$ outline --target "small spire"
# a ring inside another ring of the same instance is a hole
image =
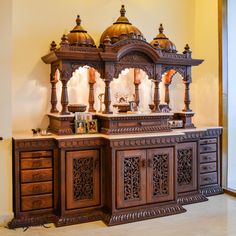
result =
[[[109,36],[107,35],[104,40],[103,43],[103,44],[107,46],[107,45],[111,45],[111,40]]]
[[[160,23],[159,32],[161,34],[162,34],[164,30],[162,23],[161,25]]]
[[[61,39],[60,45],[62,46],[67,45],[69,45],[69,43],[67,35],[63,34],[62,38]]]
[[[120,12],[121,16],[125,16],[126,10],[125,11],[125,6],[123,5],[122,4]]]
[[[183,53],[186,54],[187,53],[191,53],[191,52],[190,48],[188,44],[185,44],[187,45],[183,48],[185,49]]]
[[[77,25],[79,25],[80,27],[81,22],[80,15],[77,15],[77,17],[76,21]]]
[[[55,41],[52,41],[50,45],[50,51],[52,51],[56,50],[57,44],[56,45]]]

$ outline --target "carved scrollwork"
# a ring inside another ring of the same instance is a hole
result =
[[[193,180],[193,175],[192,177],[193,171],[193,149],[191,148],[181,148],[177,150],[177,163],[178,161],[177,168],[177,173],[178,177],[177,178],[177,182],[179,186],[187,185],[191,184]]]
[[[166,65],[162,65],[162,74],[163,74],[168,71],[172,69],[178,72],[182,77],[184,79],[186,78],[187,68],[186,66],[182,66]]]
[[[141,187],[140,182],[140,161],[141,161],[139,156],[135,157],[128,157],[124,158],[124,200],[137,199],[139,199],[140,195],[140,191]]]
[[[149,78],[153,78],[154,74],[154,65],[152,64],[147,65],[143,64],[139,64],[138,61],[136,64],[136,62],[134,63],[128,62],[126,63],[119,63],[115,64],[115,70],[114,77],[117,78],[118,78],[118,77],[122,70],[126,69],[126,68],[130,69],[131,68],[138,68],[143,70],[144,71],[145,71]]]
[[[84,63],[82,62],[80,63],[75,63],[71,64],[71,66],[72,72],[73,72],[79,68],[79,67],[88,66],[94,68],[101,76],[102,74],[102,67],[101,63],[96,62],[98,63],[84,62]]]
[[[159,155],[154,155],[152,160],[153,162],[153,196],[159,196],[168,195],[169,191],[168,185],[169,181],[168,179],[169,155],[167,154],[157,154]]]
[[[94,196],[93,189],[94,189],[93,182],[93,157],[87,157],[85,158],[74,158],[73,161],[73,197],[75,201],[78,200],[93,199],[93,194]]]

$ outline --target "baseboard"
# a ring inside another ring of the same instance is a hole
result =
[[[0,214],[0,226],[6,226],[9,221],[11,221],[14,216],[14,214],[13,213],[9,213],[7,214]]]

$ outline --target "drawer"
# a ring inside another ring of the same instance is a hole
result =
[[[200,175],[200,185],[214,184],[217,183],[217,173],[215,172],[211,173],[203,174]]]
[[[22,170],[21,173],[21,183],[31,182],[35,182],[44,181],[52,180],[52,176],[53,176],[51,167],[50,169],[31,170]]]
[[[216,153],[217,152],[212,152],[214,153],[210,153],[200,154],[200,163],[211,162],[216,161],[217,160]]]
[[[53,186],[52,181],[48,181],[48,182],[29,183],[21,184],[21,194],[22,196],[27,195],[34,195],[39,194],[52,193]]]
[[[53,206],[53,195],[51,194],[47,194],[45,195],[29,196],[21,197],[21,211],[40,210],[38,209],[52,208]]]
[[[211,152],[216,151],[217,147],[216,144],[208,144],[206,145],[200,145],[200,153]]]
[[[32,158],[47,157],[52,157],[52,151],[34,151],[30,152],[21,152],[20,157],[23,158]]]
[[[52,166],[52,158],[39,158],[33,159],[34,158],[30,159],[21,159],[21,169],[30,169],[47,168],[51,168]]]
[[[213,163],[201,164],[200,165],[200,173],[204,173],[209,172],[216,171],[216,164],[214,161]]]
[[[217,138],[213,138],[211,139],[204,139],[200,140],[200,144],[203,145],[204,144],[208,144],[217,143]]]

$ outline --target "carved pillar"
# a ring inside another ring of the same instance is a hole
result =
[[[134,77],[135,93],[135,102],[137,105],[138,106],[139,104],[139,100],[140,102],[139,97],[139,86],[141,82],[141,78],[139,77],[141,77],[140,73],[140,69],[136,68],[134,70]]]
[[[50,81],[51,85],[51,108],[50,112],[53,113],[58,113],[57,106],[56,108],[57,104],[57,98],[56,85],[58,81],[57,77],[56,79],[56,74],[55,76],[51,75],[53,79]]]
[[[67,83],[68,82],[67,78],[63,77],[61,78],[62,86],[61,101],[62,109],[60,113],[62,115],[70,114],[70,112],[68,110],[69,99],[68,98]]]
[[[94,84],[96,83],[95,78],[95,72],[94,68],[89,68],[89,107],[88,111],[91,112],[96,112],[96,110],[94,108]]]
[[[170,83],[165,83],[165,98],[164,98],[166,105],[167,103],[169,108],[170,97],[169,99],[169,87]]]
[[[159,85],[160,81],[158,80],[153,80],[155,88],[154,86],[154,99],[153,97],[154,109],[153,108],[152,112],[159,112],[160,110],[159,108],[160,100]]]
[[[105,75],[105,81],[104,79],[105,85],[105,91],[104,100],[105,110],[102,112],[105,114],[112,114],[112,111],[110,109],[111,100],[110,89],[110,84],[112,77],[111,79],[111,74],[110,76],[107,72]]]
[[[182,110],[185,112],[190,112],[192,111],[189,106],[191,101],[190,100],[190,88],[189,90],[190,82],[188,81],[184,81],[185,87],[185,94],[184,98],[185,108]]]

